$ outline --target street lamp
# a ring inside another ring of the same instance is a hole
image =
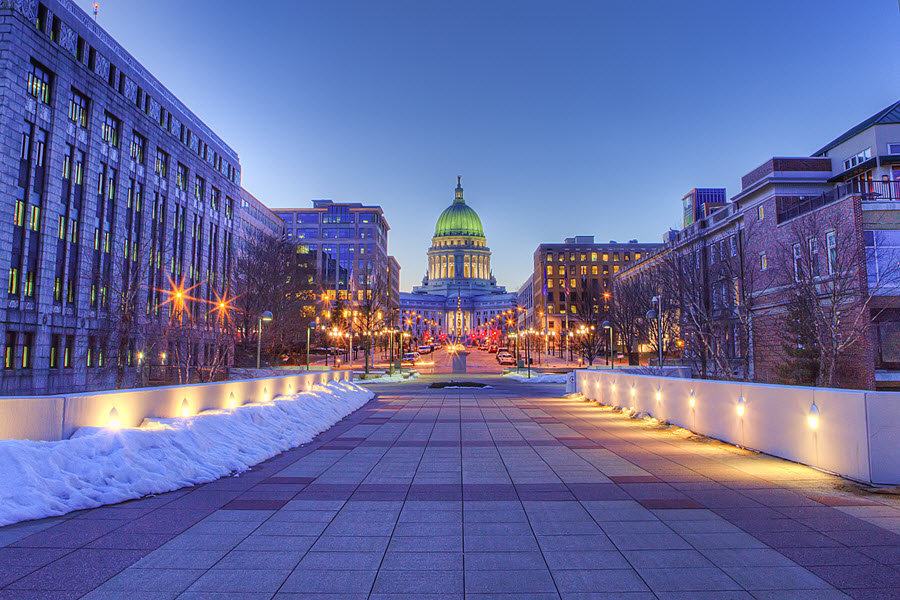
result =
[[[261,345],[261,335],[262,323],[265,322],[267,323],[273,321],[273,313],[269,311],[265,311],[259,316],[258,323],[258,336],[257,355],[257,359],[256,368],[259,369],[260,367]]]
[[[311,320],[308,325],[307,332],[306,357],[306,370],[309,371],[310,369],[310,332],[316,328],[316,322]]]
[[[610,321],[603,321],[602,327],[609,330],[609,347],[608,351],[607,364],[611,365],[611,369],[614,369],[614,360],[615,358],[613,354],[613,330],[612,325]]]
[[[657,332],[658,336],[657,338],[659,367],[663,368],[662,326],[662,317],[661,300],[660,296],[654,296],[651,301],[651,302],[657,306],[656,310],[652,309],[646,313],[647,318],[651,320],[657,320]]]

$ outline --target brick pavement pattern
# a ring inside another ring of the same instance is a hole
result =
[[[519,384],[496,377],[479,378],[493,387],[485,390],[428,389],[429,377],[414,383],[377,385],[378,397],[306,446],[282,454],[241,475],[163,495],[0,529],[0,599],[269,600],[426,600],[773,599],[900,598],[900,506],[895,497],[855,494],[841,489],[842,480],[799,465],[720,444],[699,442],[640,423],[581,400],[561,398],[562,385]]]

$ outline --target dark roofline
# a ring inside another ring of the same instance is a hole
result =
[[[878,124],[895,123],[900,123],[900,101],[898,101],[850,129],[813,154],[812,157],[818,157],[851,138],[874,125]],[[897,114],[892,117],[888,120],[883,120],[896,110]]]

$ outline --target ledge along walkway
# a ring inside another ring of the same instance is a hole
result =
[[[377,398],[305,446],[282,454],[242,475],[155,497],[0,529],[0,599],[161,599],[423,600],[770,599],[900,598],[900,511],[896,497],[860,493],[840,479],[806,467],[721,444],[692,440],[581,401],[561,398],[562,385],[521,384],[496,377],[469,377],[492,385],[489,389],[428,389],[429,376],[411,383],[377,385]]]

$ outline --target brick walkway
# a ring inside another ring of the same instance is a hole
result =
[[[558,398],[562,387],[508,383],[494,376],[491,390],[428,390],[423,382],[378,386],[379,397],[307,446],[282,454],[244,475],[160,496],[0,530],[0,599],[209,599],[376,600],[725,599],[900,598],[900,502],[889,496],[860,496],[837,490],[839,479],[797,465],[718,444],[697,442],[629,420],[585,402]]]

